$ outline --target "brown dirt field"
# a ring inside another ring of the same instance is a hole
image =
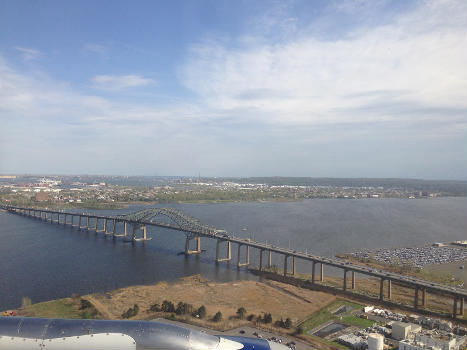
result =
[[[134,319],[148,319],[158,317],[160,314],[149,311],[150,306],[156,303],[161,304],[166,299],[176,304],[181,301],[193,305],[196,309],[203,304],[207,310],[207,319],[211,318],[217,311],[222,311],[224,321],[216,324],[187,316],[186,321],[202,325],[207,323],[220,329],[233,327],[246,322],[230,318],[235,315],[238,308],[243,307],[247,310],[247,314],[253,314],[257,315],[267,312],[272,314],[273,320],[290,317],[294,322],[298,322],[335,300],[335,296],[326,293],[304,289],[275,281],[271,281],[264,283],[252,281],[241,281],[226,283],[212,282],[197,275],[184,278],[172,283],[163,282],[153,285],[144,285],[127,287],[110,292],[106,295],[98,294],[82,297],[93,303],[96,308],[111,319],[121,319],[121,314],[137,303],[140,311]]]
[[[358,296],[365,296],[374,300],[368,299],[367,304],[378,305],[380,283],[379,279],[369,278],[356,273],[356,290],[351,290],[351,278],[348,273],[347,282],[348,293],[340,296],[350,300],[357,300]],[[426,291],[426,301],[425,308],[422,304],[422,292],[419,290],[419,311],[426,310],[437,313],[441,315],[451,315],[453,306],[453,299],[445,295],[435,294]],[[414,289],[403,286],[393,282],[392,285],[391,302],[404,306],[413,307],[414,303]],[[325,276],[324,282],[315,281],[317,287],[321,286],[332,287],[338,293],[343,290],[343,278]],[[291,284],[298,284],[311,280],[311,275],[303,274],[297,274],[295,277],[291,275],[287,276]],[[282,280],[282,274],[261,273],[251,268],[251,271],[266,278],[273,280]],[[384,300],[387,301],[388,283],[386,280],[384,286]],[[464,316],[457,318],[465,320],[467,312],[467,305],[464,305]],[[313,288],[313,286],[305,283],[302,289]],[[398,310],[397,304],[388,308],[394,310]],[[355,298],[349,293],[355,293]],[[333,293],[331,289],[327,293]],[[414,309],[411,313],[417,313]],[[298,283],[294,283],[294,279]],[[402,312],[407,313],[407,310]]]

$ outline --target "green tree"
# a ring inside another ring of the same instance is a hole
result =
[[[202,305],[197,311],[197,313],[200,319],[204,319],[206,316],[206,309],[204,305]]]
[[[240,307],[237,311],[236,313],[238,318],[242,320],[244,319],[247,312],[245,308],[244,307]]]
[[[290,329],[292,326],[292,320],[289,318],[288,317],[285,321],[284,326],[286,329]]]
[[[183,302],[179,302],[177,305],[177,307],[175,313],[178,315],[183,315],[189,313],[189,310],[188,310],[191,306],[191,310],[192,309],[191,305],[187,304]]]
[[[214,322],[220,322],[222,319],[222,314],[219,310],[215,315],[213,319]]]
[[[269,313],[267,313],[264,315],[263,322],[267,324],[272,322],[272,315]]]
[[[164,300],[161,307],[161,311],[165,312],[169,312],[171,313],[175,312],[175,307],[173,303],[167,300]]]
[[[122,314],[122,318],[130,318],[137,315],[139,311],[139,307],[136,303],[133,308],[129,308],[127,311]]]

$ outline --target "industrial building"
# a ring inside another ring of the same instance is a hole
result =
[[[398,322],[394,322],[392,325],[392,338],[396,340],[403,340],[408,338],[410,333],[416,333],[421,331],[422,327],[419,325],[410,323]]]
[[[423,334],[416,334],[412,337],[403,340],[399,342],[399,350],[458,350],[465,342],[465,337],[457,337],[451,334],[445,335],[444,333],[443,335],[434,333],[425,333]]]

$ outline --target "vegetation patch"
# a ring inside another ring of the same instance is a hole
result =
[[[306,320],[300,325],[305,333],[306,333],[319,326],[320,325],[332,320],[335,320],[348,325],[356,325],[364,327],[368,327],[366,325],[369,321],[372,325],[374,322],[362,319],[361,320],[366,322],[358,323],[360,319],[352,314],[353,311],[363,308],[363,305],[339,299],[329,305],[325,307],[313,314],[310,318]],[[347,306],[346,312],[337,315],[333,313],[336,309],[338,309],[343,306]]]

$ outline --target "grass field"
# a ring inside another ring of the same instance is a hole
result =
[[[350,325],[358,326],[364,328],[372,325],[374,321],[365,320],[351,314],[352,311],[360,309],[364,306],[362,305],[344,300],[336,300],[336,301],[313,314],[313,316],[306,320],[301,324],[305,333],[317,327],[318,326],[331,320],[335,320],[345,324]],[[343,305],[347,306],[351,306],[352,310],[348,311],[343,314],[335,315],[331,312]]]

